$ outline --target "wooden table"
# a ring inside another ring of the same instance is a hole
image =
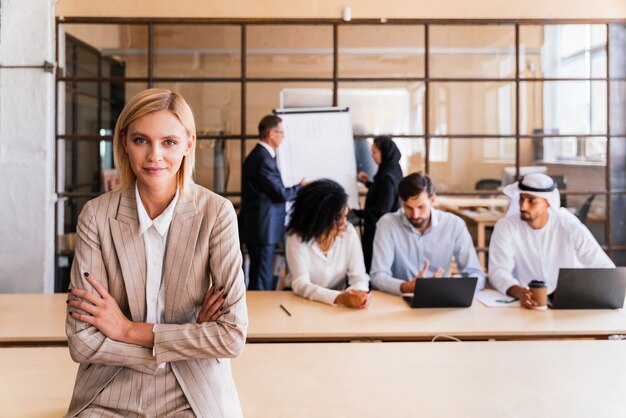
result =
[[[373,340],[398,341],[428,341],[438,334],[446,334],[466,340],[565,338],[605,338],[610,335],[626,333],[626,313],[622,310],[562,310],[530,311],[519,308],[487,308],[475,299],[471,308],[411,309],[400,297],[376,291],[372,292],[371,306],[364,310],[356,310],[309,301],[289,292],[268,292],[252,291],[247,294],[249,319],[248,342],[287,342]],[[64,329],[65,315],[65,294],[0,295],[0,345],[67,345],[67,340]],[[280,307],[281,303],[293,316],[288,316]]]
[[[497,221],[504,216],[504,212],[509,203],[509,199],[504,197],[494,198],[480,198],[443,196],[437,198],[436,205],[441,209],[455,214],[460,217],[469,225],[476,225],[477,231],[476,243],[478,248],[482,249],[487,248],[486,235],[486,229],[495,225]],[[486,271],[486,253],[481,250],[478,254],[480,264],[484,271]]]
[[[0,294],[0,344],[18,344],[45,345],[66,344],[65,326],[66,304],[67,294]]]
[[[478,207],[497,208],[501,210],[506,209],[510,201],[508,197],[501,195],[494,197],[457,196],[453,196],[437,195],[435,202],[435,206],[458,207]]]
[[[277,344],[249,345],[241,358],[233,361],[233,371],[246,417],[466,417],[537,417],[626,417],[626,341],[580,341],[518,342],[312,344]]]
[[[73,389],[78,365],[71,360],[67,347],[31,347],[9,348],[0,348],[0,416],[16,418],[32,418],[61,417],[67,412]]]
[[[371,304],[367,309],[359,310],[327,305],[304,299],[290,292],[270,292],[250,291],[248,295],[249,326],[248,342],[264,342],[343,341],[371,339],[389,341],[429,341],[434,337],[441,334],[453,336],[466,340],[566,338],[604,338],[616,334],[626,334],[626,314],[621,310],[557,310],[533,311],[520,308],[488,308],[475,299],[471,308],[410,309],[402,298],[377,291],[372,292]],[[290,312],[290,317],[280,308],[281,304]]]
[[[518,417],[533,418],[556,417],[582,417],[623,418],[626,414],[626,341],[517,341],[513,342],[416,343],[308,344],[259,344],[247,345],[242,356],[231,363],[245,417],[409,417]],[[35,418],[60,417],[67,409],[72,391],[77,365],[71,362],[66,348],[57,347],[35,348],[0,348],[0,403],[3,415],[15,418]]]

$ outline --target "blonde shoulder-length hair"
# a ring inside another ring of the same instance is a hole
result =
[[[136,175],[132,169],[129,158],[124,146],[121,136],[127,134],[127,129],[132,122],[150,113],[165,110],[172,112],[179,120],[186,130],[188,135],[193,137],[194,143],[185,157],[184,157],[177,175],[177,182],[180,195],[183,195],[193,181],[192,178],[195,165],[195,142],[196,130],[194,118],[191,109],[183,97],[176,93],[166,89],[152,88],[143,91],[134,96],[125,106],[120,115],[115,126],[113,143],[115,163],[120,175],[120,187],[126,190],[136,179]]]

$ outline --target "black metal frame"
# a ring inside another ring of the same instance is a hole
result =
[[[615,81],[626,81],[626,77],[611,78],[609,71],[609,42],[610,24],[626,24],[626,19],[390,19],[385,22],[375,19],[357,19],[347,22],[337,19],[223,19],[201,18],[172,19],[166,18],[112,18],[72,17],[56,19],[57,40],[60,26],[72,24],[109,24],[146,26],[148,35],[147,52],[148,69],[146,77],[99,77],[77,77],[75,72],[71,78],[63,74],[59,61],[59,42],[57,42],[56,60],[57,64],[56,78],[57,86],[62,82],[76,83],[81,82],[98,82],[99,87],[104,82],[144,82],[148,88],[160,82],[189,82],[240,83],[241,115],[240,134],[199,135],[197,140],[239,140],[241,145],[241,161],[245,159],[246,141],[259,138],[246,132],[247,90],[248,83],[283,82],[318,82],[333,83],[333,106],[337,105],[339,83],[362,82],[395,82],[408,81],[423,82],[425,86],[424,107],[424,134],[393,135],[399,138],[417,138],[425,140],[425,172],[430,172],[430,140],[435,138],[462,139],[514,138],[516,146],[515,157],[516,176],[519,176],[520,160],[520,143],[522,139],[539,139],[573,135],[522,134],[520,124],[520,84],[528,82],[565,81],[601,81],[607,84],[607,121],[606,134],[586,134],[582,136],[607,138],[607,159],[605,171],[605,190],[566,190],[564,194],[578,195],[593,194],[606,195],[605,250],[626,250],[626,245],[611,245],[611,196],[626,194],[626,190],[612,190],[610,150],[611,138],[624,136],[610,133],[610,84]],[[542,26],[555,24],[602,24],[607,26],[606,54],[607,60],[606,78],[520,78],[520,25],[535,25]],[[430,45],[430,29],[431,25],[504,25],[513,26],[515,33],[515,78],[462,78],[430,77],[429,59]],[[240,77],[159,77],[154,75],[154,44],[153,39],[154,25],[220,25],[239,26],[241,39],[240,52]],[[489,135],[465,134],[437,135],[430,133],[430,104],[429,85],[434,82],[504,82],[515,83],[515,133],[507,135]],[[332,30],[333,65],[331,77],[247,77],[247,27],[264,25],[299,25],[330,26]],[[340,77],[338,68],[339,56],[339,27],[344,26],[354,26],[359,25],[382,26],[424,26],[424,77]],[[113,140],[111,136],[56,134],[56,140],[80,141]],[[71,199],[98,195],[93,193],[60,192],[57,188],[57,196]],[[494,194],[490,191],[472,191],[465,192],[450,192],[449,195],[469,195]],[[240,192],[225,192],[225,196],[239,196]],[[355,137],[368,137],[372,135],[359,135]],[[58,170],[58,162],[56,157],[55,166]],[[55,107],[55,113],[59,115],[59,110]]]

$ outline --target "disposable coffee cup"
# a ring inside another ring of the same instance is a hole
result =
[[[539,310],[547,310],[547,286],[545,281],[536,280],[532,280],[528,286],[532,295],[533,300],[538,304],[532,309]]]

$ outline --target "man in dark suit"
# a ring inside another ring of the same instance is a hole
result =
[[[273,261],[275,244],[284,240],[285,202],[294,200],[300,187],[304,184],[303,180],[297,185],[288,188],[284,186],[275,158],[275,151],[280,145],[284,137],[282,119],[276,116],[268,115],[261,120],[258,127],[260,137],[260,141],[245,160],[243,168],[241,206],[240,217],[240,233],[242,242],[246,244],[250,258],[249,277],[249,290],[273,290]]]

